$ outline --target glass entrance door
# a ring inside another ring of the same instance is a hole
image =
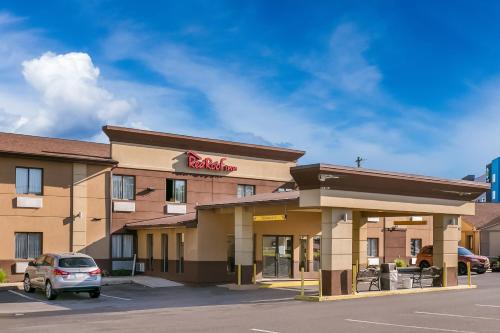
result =
[[[291,236],[263,236],[263,278],[290,278],[292,275],[292,262],[293,240]]]

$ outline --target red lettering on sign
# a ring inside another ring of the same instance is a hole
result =
[[[219,161],[213,161],[210,157],[203,158],[193,152],[189,151],[187,152],[188,164],[188,168],[201,169],[207,169],[213,171],[222,171],[229,172],[238,170],[236,166],[227,165],[223,162],[227,159],[222,157]]]

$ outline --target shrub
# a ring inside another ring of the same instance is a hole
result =
[[[394,260],[394,262],[396,265],[396,267],[400,268],[407,267],[407,264],[405,260],[398,258]]]
[[[0,269],[0,283],[5,283],[7,280],[7,275],[3,269]]]

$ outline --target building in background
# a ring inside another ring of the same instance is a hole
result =
[[[500,157],[498,157],[491,162],[491,163],[486,166],[486,182],[491,183],[491,190],[486,193],[486,202],[496,203],[500,203],[500,197],[499,199],[500,189],[499,183],[500,171]]]

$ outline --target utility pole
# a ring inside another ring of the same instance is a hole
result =
[[[359,156],[358,156],[355,161],[358,168],[361,168],[361,163],[367,160],[363,158]]]

